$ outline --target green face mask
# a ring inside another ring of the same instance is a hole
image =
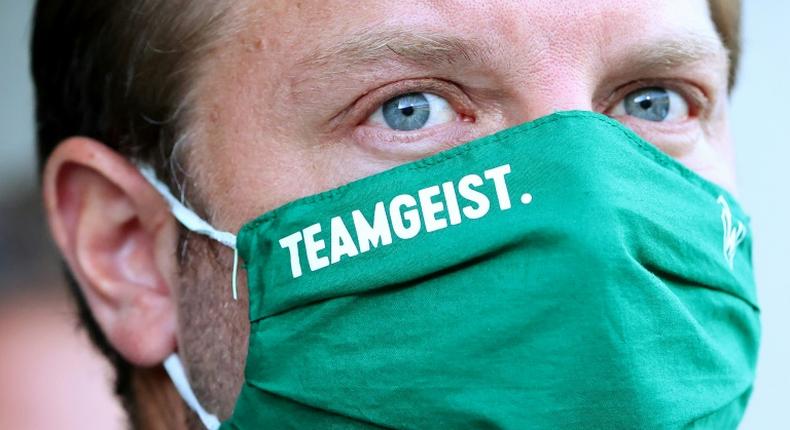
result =
[[[737,428],[752,388],[759,336],[758,309],[753,279],[748,218],[729,193],[693,173],[610,118],[587,112],[564,112],[534,121],[347,185],[289,203],[243,226],[235,244],[247,268],[250,303],[250,335],[244,385],[231,418],[222,424],[222,429],[374,429]],[[217,236],[194,222],[178,217],[193,230]],[[178,384],[189,395],[183,376]]]

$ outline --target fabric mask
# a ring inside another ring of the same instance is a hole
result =
[[[250,333],[244,383],[233,413],[221,429],[431,429],[686,428],[733,429],[739,423],[752,390],[760,330],[747,217],[731,194],[695,174],[612,119],[590,112],[560,112],[349,184],[284,205],[244,225],[236,236],[219,232],[187,210],[148,172],[149,178],[169,200],[176,216],[189,228],[235,246],[248,274]],[[181,393],[192,394],[175,357],[169,366]],[[211,428],[219,423],[203,410],[204,422]]]

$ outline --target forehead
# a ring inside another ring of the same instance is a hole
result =
[[[347,37],[361,29],[383,28],[447,33],[467,38],[488,39],[504,46],[536,47],[542,49],[558,47],[567,50],[588,48],[593,44],[605,44],[613,49],[624,43],[665,36],[667,33],[688,32],[714,36],[715,29],[710,17],[707,0],[439,0],[400,2],[377,0],[346,1],[342,0],[296,0],[252,1],[247,5],[244,16],[246,34],[260,36],[272,51],[286,51],[292,60],[294,54]]]
[[[282,108],[299,104],[301,117],[306,118],[312,103],[344,88],[348,99],[363,94],[373,87],[407,77],[439,76],[462,73],[467,82],[493,82],[520,86],[527,80],[543,89],[553,80],[586,82],[602,76],[608,78],[631,73],[631,69],[650,70],[671,69],[680,64],[709,64],[716,70],[712,80],[726,79],[726,52],[718,37],[706,0],[442,0],[402,2],[379,0],[362,0],[351,2],[343,0],[247,0],[236,4],[236,35],[202,70],[196,86],[206,108],[259,110],[275,104]]]

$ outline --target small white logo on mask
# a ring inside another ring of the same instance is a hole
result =
[[[743,241],[747,234],[745,226],[741,221],[737,221],[737,225],[733,225],[732,213],[729,205],[724,196],[719,196],[717,201],[722,207],[721,219],[723,226],[723,252],[725,259],[728,263],[731,270],[734,268],[734,259],[737,248]]]

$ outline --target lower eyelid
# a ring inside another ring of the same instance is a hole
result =
[[[480,132],[473,122],[454,121],[429,128],[408,132],[399,132],[375,126],[357,126],[353,133],[353,142],[374,155],[395,158],[405,161],[416,160],[469,141],[479,137]]]
[[[679,158],[693,150],[695,146],[703,141],[705,135],[701,122],[697,119],[691,119],[687,121],[677,122],[652,122],[629,117],[626,118],[618,117],[617,120],[640,136],[640,137],[674,158]]]

